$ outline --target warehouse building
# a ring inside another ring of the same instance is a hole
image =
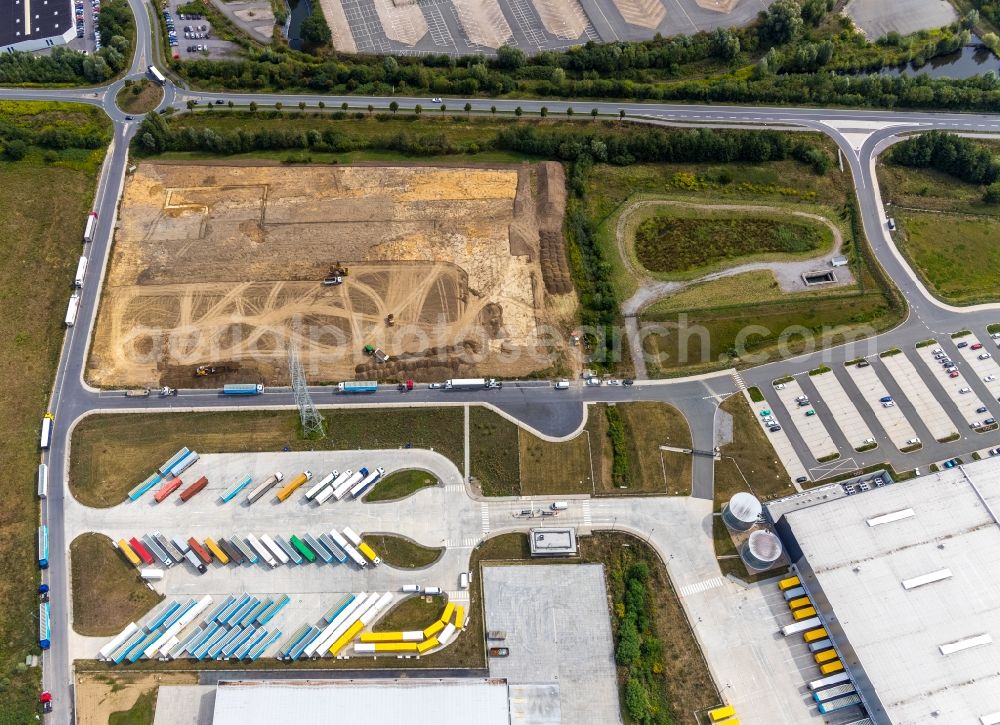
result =
[[[27,51],[40,50],[64,44],[76,37],[73,2],[69,0],[0,0],[0,52]]]
[[[1000,463],[986,459],[906,482],[849,495],[839,486],[817,489],[767,505],[767,512],[788,551],[794,569],[811,600],[872,721],[880,725],[939,722],[993,725],[1000,723],[1000,479]]]
[[[275,680],[220,682],[215,695],[213,725],[270,725],[291,721],[299,725],[325,725],[332,722],[361,723],[368,725],[397,725],[401,723],[433,723],[437,725],[468,725],[471,716],[478,725],[510,725],[507,682],[503,680],[409,679],[405,680],[365,680],[281,681]]]

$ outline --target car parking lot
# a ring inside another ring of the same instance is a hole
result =
[[[812,376],[808,379],[815,387],[820,397],[833,415],[834,424],[838,426],[851,446],[856,449],[873,447],[877,444],[870,430],[842,385],[833,370]]]
[[[175,59],[186,59],[207,57],[220,58],[233,55],[236,50],[236,44],[217,38],[210,21],[201,14],[182,14],[176,9],[186,3],[171,0],[163,12],[163,16],[169,30],[175,31],[169,36],[171,53]]]
[[[970,428],[981,428],[982,421],[989,416],[988,411],[983,411],[984,405],[977,395],[969,385],[961,371],[954,364],[948,365],[954,362],[942,347],[929,345],[916,349],[917,354],[930,372],[932,377],[937,379]]]
[[[991,345],[986,345],[973,333],[958,340],[970,343],[959,350],[960,354],[989,392],[991,399],[986,404],[992,408],[994,402],[1000,400],[1000,366],[996,361],[995,353],[998,351]]]
[[[811,405],[808,404],[808,399],[797,381],[792,380],[783,384],[782,388],[775,388],[779,398],[810,452],[817,460],[828,458],[839,453],[824,423]]]
[[[755,402],[751,400],[750,405],[758,421],[764,429],[778,457],[792,480],[805,480],[808,475],[808,471],[797,454],[785,431],[778,426],[775,419],[775,425],[770,425],[764,421],[773,418],[774,414],[768,402]],[[777,426],[779,430],[771,430]]]
[[[922,376],[905,353],[901,352],[897,354],[880,357],[887,370],[915,410],[917,416],[926,426],[933,437],[938,441],[958,434],[958,430],[941,404],[928,387],[926,380],[927,370]]]
[[[879,377],[874,366],[866,360],[864,364],[856,363],[845,367],[854,384],[860,392],[861,397],[870,408],[895,447],[902,450],[916,444],[912,442],[919,437],[899,406],[885,407],[878,401],[889,393]]]

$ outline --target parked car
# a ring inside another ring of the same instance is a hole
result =
[[[936,355],[944,353],[942,352],[944,351],[940,348],[936,348],[931,352]]]
[[[798,403],[798,407],[802,407],[810,405],[810,403],[807,398],[804,400],[799,400]]]
[[[907,446],[916,445],[920,444],[920,440],[918,436],[913,438],[909,439],[905,442]]]
[[[857,367],[859,368],[866,367],[870,366],[870,363],[866,360],[862,360],[857,363]]]
[[[623,381],[623,385],[626,386],[631,386],[635,383],[633,379],[624,379]]]
[[[509,648],[505,647],[490,647],[489,650],[489,656],[494,657],[498,657],[500,658],[509,656]]]
[[[619,379],[609,379],[606,384],[610,386],[618,386],[622,385],[622,381]]]
[[[970,422],[970,428],[975,429],[979,429],[982,425],[983,424],[979,421],[974,421]]]
[[[985,419],[983,422],[984,425],[993,425],[996,423],[996,419],[992,417]]]
[[[770,432],[777,432],[781,430],[781,429],[780,425],[776,424],[769,427]]]
[[[977,408],[976,412],[977,414],[986,413],[987,411],[988,410],[986,406],[982,406],[978,408]]]
[[[943,463],[944,468],[948,469],[953,468],[958,465],[957,459],[951,459]]]
[[[895,404],[892,400],[887,402],[883,402],[882,405],[883,408],[890,408],[895,406]]]
[[[958,390],[959,393],[962,394],[970,393],[971,392],[971,388],[967,387],[963,387]]]
[[[993,375],[988,375],[983,378],[984,383],[985,382],[991,382],[996,380],[996,377]]]
[[[769,409],[764,409],[759,412],[760,417],[766,417],[771,415],[772,411]]]
[[[806,417],[810,417],[815,415],[815,410],[811,409],[807,411],[806,411],[805,415]]]
[[[805,476],[801,476],[796,479],[796,483],[804,483],[808,481],[808,478]]]
[[[441,383],[430,383],[428,386],[429,389],[439,389],[443,388],[443,384]]]
[[[775,390],[781,390],[785,388],[785,384],[781,383],[779,383],[774,385]]]
[[[993,448],[988,451],[989,455],[991,456],[995,456],[1000,455],[1000,447],[996,447],[998,448]]]
[[[595,377],[591,377],[586,380],[586,386],[600,386],[601,382],[600,378]]]
[[[978,359],[983,360],[984,360],[988,359],[992,357],[990,353],[983,353],[978,356]]]
[[[796,401],[803,402],[803,401],[808,402],[808,397],[805,395],[800,395],[795,398]]]
[[[976,350],[980,349],[983,347],[982,343],[976,343],[972,344],[969,349]]]
[[[957,343],[957,347],[960,348],[968,347],[969,343],[966,341],[962,341]]]
[[[959,377],[960,373],[956,370],[952,370],[952,371],[948,373],[950,378],[955,378]]]
[[[887,395],[880,398],[880,402],[892,402],[892,397],[888,395]]]

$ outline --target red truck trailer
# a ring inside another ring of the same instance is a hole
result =
[[[192,550],[206,565],[212,562],[212,558],[208,552],[193,536],[187,542]]]
[[[203,476],[186,488],[181,492],[179,496],[182,502],[186,502],[187,501],[201,491],[207,485],[208,481],[207,477]]]
[[[158,503],[162,502],[182,485],[182,480],[178,477],[174,477],[161,487],[154,496],[154,500]]]
[[[132,537],[129,541],[130,545],[143,562],[148,566],[153,564],[154,560],[152,555],[143,543],[141,543],[136,537]]]

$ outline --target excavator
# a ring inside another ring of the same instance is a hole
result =
[[[348,274],[348,268],[344,266],[338,261],[331,267],[329,272],[323,281],[323,286],[333,286],[342,284],[344,279]]]

